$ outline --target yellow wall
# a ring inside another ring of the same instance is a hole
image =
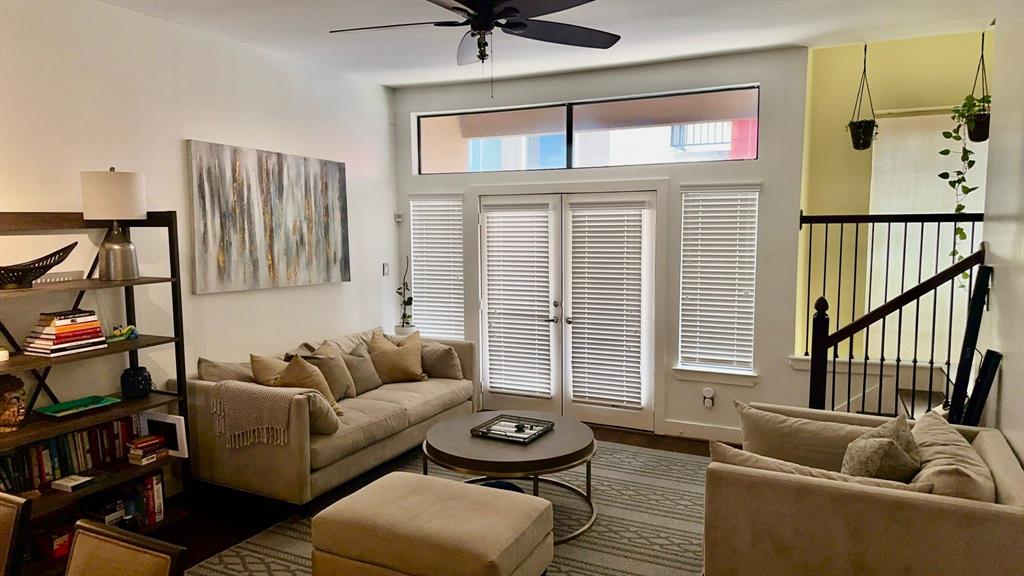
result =
[[[812,49],[809,58],[807,113],[803,173],[802,207],[807,214],[853,214],[870,212],[871,150],[854,152],[846,128],[855,102],[862,64],[863,44]],[[876,112],[936,108],[952,108],[971,90],[980,49],[980,32],[870,43],[868,49],[868,76]],[[801,238],[800,273],[797,324],[797,349],[803,352],[806,311],[807,240],[805,231]],[[811,302],[821,294],[822,231],[820,225],[814,237]],[[862,309],[860,297],[853,307],[847,299],[853,290],[848,273],[843,282],[844,303],[840,322],[845,323],[851,319],[851,312]],[[848,227],[844,245],[844,255],[858,253],[863,267],[865,242],[861,240],[860,250],[854,250],[852,227]],[[826,292],[835,310],[836,261],[829,264]],[[986,34],[986,56],[991,60],[994,33]],[[830,253],[837,245],[838,227],[834,226],[830,237]]]

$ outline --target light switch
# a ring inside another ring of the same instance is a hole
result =
[[[390,270],[390,268],[389,263],[385,262],[382,265],[382,276],[385,277],[389,276]]]

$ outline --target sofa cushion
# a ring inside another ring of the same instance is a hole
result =
[[[409,426],[408,416],[403,408],[391,403],[357,397],[339,401],[344,413],[339,419],[339,428],[336,433],[329,435],[312,435],[310,441],[310,464],[314,471],[330,465],[355,452],[401,431]]]
[[[347,397],[356,397],[356,390],[354,380],[340,352],[333,345],[323,344],[314,351],[307,354],[301,354],[302,358],[320,370],[329,385],[334,400],[340,400]],[[285,356],[290,360],[292,356]]]
[[[426,379],[423,373],[421,356],[422,344],[419,332],[414,332],[403,338],[387,338],[382,335],[375,334],[367,347],[375,368],[383,384]]]
[[[885,479],[901,482],[909,482],[920,468],[919,450],[905,416],[901,415],[896,418],[862,435],[849,444],[842,465],[841,473],[850,475]]]
[[[230,380],[245,382],[256,382],[250,363],[237,363],[216,361],[200,357],[198,360],[198,376],[200,380],[215,382]]]
[[[348,353],[341,354],[354,381],[355,391],[357,396],[379,387],[383,384],[366,349],[365,345],[360,344]]]
[[[552,504],[546,500],[532,496],[417,474],[394,472],[324,509],[312,519],[312,542],[315,550],[358,562],[366,570],[352,573],[381,575],[390,574],[464,576],[497,576],[528,575],[516,570],[537,548],[545,545],[552,533]]]
[[[840,472],[848,444],[864,433],[871,431],[873,427],[812,420],[778,414],[757,409],[735,400],[735,405],[740,417],[743,439],[743,449],[749,452],[815,468]]]
[[[374,334],[383,334],[382,328],[378,327],[372,329],[346,335],[324,341],[325,344],[330,344],[336,347],[342,352],[349,353],[361,344],[368,345]]]
[[[711,461],[716,462],[757,469],[856,484],[925,493],[930,493],[933,489],[932,484],[922,483],[907,484],[888,480],[872,478],[853,476],[833,471],[804,466],[785,461],[740,450],[713,440],[710,444]]]
[[[409,418],[409,425],[414,425],[448,409],[471,399],[474,386],[470,380],[433,379],[422,381],[386,384],[359,397],[384,402],[400,407],[405,410]]]
[[[423,370],[429,378],[441,378],[461,380],[465,377],[462,370],[459,356],[453,347],[436,342],[427,342],[423,344],[421,354]]]
[[[929,412],[917,419],[913,431],[913,435],[919,447],[922,465],[920,470],[914,478],[914,482],[929,482],[935,485],[934,493],[948,496],[964,498],[986,502],[996,502],[995,484],[988,466],[978,453],[964,437],[938,413]]]

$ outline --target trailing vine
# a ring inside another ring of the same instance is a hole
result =
[[[979,186],[969,186],[969,179],[970,173],[977,161],[971,157],[976,153],[968,147],[967,129],[979,110],[990,103],[991,98],[987,94],[978,99],[971,95],[967,95],[961,105],[953,108],[951,117],[956,123],[953,129],[942,133],[943,137],[951,142],[953,148],[958,142],[960,146],[959,155],[960,169],[949,172],[942,172],[937,175],[953,190],[955,203],[954,213],[960,214],[966,210],[965,204],[967,196],[981,187]],[[959,242],[967,240],[967,234],[962,225],[956,224],[953,248],[949,255],[958,262],[965,257],[959,249]],[[954,152],[952,148],[944,148],[938,152],[943,156],[951,156]]]

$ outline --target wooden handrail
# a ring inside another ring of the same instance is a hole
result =
[[[808,224],[879,223],[967,223],[984,221],[984,214],[972,212],[950,213],[883,214],[819,214],[809,215],[801,212],[800,221],[801,225]]]
[[[825,349],[836,345],[892,313],[913,302],[945,283],[953,279],[977,265],[984,264],[986,248],[984,241],[978,251],[924,281],[883,304],[851,323],[829,335],[825,343]]]

